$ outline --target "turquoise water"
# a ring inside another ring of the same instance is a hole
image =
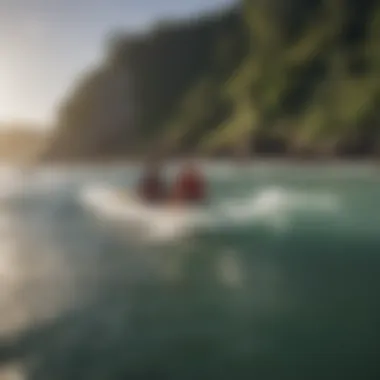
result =
[[[83,191],[107,185],[128,186],[134,182],[139,168],[118,166],[67,169],[47,168],[24,174],[5,167],[0,173],[0,278],[3,283],[0,289],[0,361],[2,368],[15,365],[29,379],[232,379],[378,379],[379,336],[380,244],[379,172],[367,165],[295,166],[260,164],[253,167],[234,167],[228,164],[211,164],[204,167],[210,180],[211,201],[200,229],[190,238],[158,242],[136,238],[126,225],[95,217],[82,204]]]

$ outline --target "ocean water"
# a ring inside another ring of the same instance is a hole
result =
[[[95,215],[83,202],[89,191],[107,186],[126,187],[133,185],[140,168],[128,166],[56,168],[52,167],[23,171],[8,167],[0,169],[0,379],[72,380],[165,379],[293,379],[378,379],[380,374],[380,188],[379,171],[368,165],[293,166],[260,163],[253,166],[235,167],[230,163],[204,164],[210,183],[210,203],[205,209],[194,234],[156,241],[135,233],[131,226]]]

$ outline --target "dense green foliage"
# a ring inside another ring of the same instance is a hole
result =
[[[110,42],[106,62],[83,81],[62,107],[57,132],[53,139],[50,157],[65,156],[126,155],[157,147],[174,152],[196,151],[207,154],[230,153],[235,151],[277,154],[294,153],[354,155],[375,153],[380,140],[378,124],[380,120],[380,2],[376,0],[244,0],[240,6],[220,14],[185,22],[161,23],[146,34],[140,35],[119,36]]]

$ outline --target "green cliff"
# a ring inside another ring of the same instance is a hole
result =
[[[77,85],[74,92],[61,104],[57,128],[45,157],[49,159],[88,159],[128,156],[157,149],[176,154],[191,152],[208,155],[244,153],[251,154],[340,155],[368,155],[376,153],[380,139],[380,1],[374,0],[246,0],[235,8],[194,20],[160,23],[146,34],[117,36],[110,41],[104,62]]]

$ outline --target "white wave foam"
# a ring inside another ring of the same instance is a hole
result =
[[[291,221],[291,217],[296,214],[306,213],[311,217],[316,214],[335,214],[340,208],[339,200],[334,194],[324,193],[309,193],[290,190],[274,187],[263,190],[248,197],[237,200],[231,200],[221,204],[218,211],[223,215],[222,220],[220,215],[218,216],[220,224],[244,224],[250,222],[263,222],[268,224],[277,229],[283,229],[288,227]]]

